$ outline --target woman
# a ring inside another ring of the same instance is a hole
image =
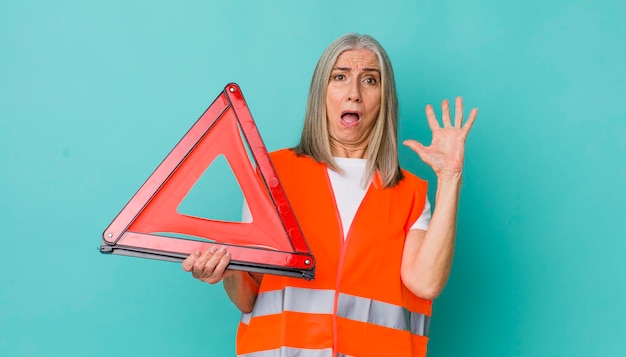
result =
[[[335,40],[321,56],[313,75],[301,139],[298,147],[272,152],[271,157],[316,261],[316,278],[310,282],[303,279],[227,270],[230,256],[225,247],[192,254],[183,263],[183,268],[199,280],[213,284],[222,281],[228,296],[243,313],[237,336],[237,354],[241,356],[425,356],[432,302],[441,292],[448,278],[452,262],[464,151],[464,142],[477,114],[474,108],[463,126],[462,98],[456,99],[454,123],[450,118],[448,101],[442,103],[442,128],[429,104],[426,108],[426,116],[433,132],[431,145],[427,147],[413,140],[403,142],[432,167],[437,176],[436,208],[431,217],[426,182],[399,168],[397,138],[398,107],[392,68],[384,49],[371,36],[350,34]]]

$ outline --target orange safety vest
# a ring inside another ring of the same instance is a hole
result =
[[[315,279],[311,281],[302,279],[264,274],[252,313],[242,315],[237,335],[237,356],[262,357],[294,356],[303,357],[358,356],[426,356],[428,331],[433,301],[418,298],[403,285],[400,275],[400,267],[405,238],[412,224],[423,211],[428,183],[405,171],[403,180],[393,188],[382,189],[380,177],[376,175],[359,208],[345,240],[326,167],[308,157],[298,156],[291,150],[283,149],[270,155],[316,261]]]

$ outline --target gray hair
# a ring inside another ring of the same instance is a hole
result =
[[[307,155],[319,162],[324,163],[334,170],[340,171],[332,157],[326,110],[326,93],[332,69],[341,53],[350,50],[357,50],[362,49],[369,50],[377,56],[381,75],[381,103],[380,110],[365,153],[367,159],[366,176],[368,180],[373,177],[375,173],[379,171],[384,187],[394,187],[403,177],[399,167],[397,134],[398,120],[398,103],[392,66],[387,54],[380,44],[370,35],[347,34],[337,39],[324,51],[317,64],[311,81],[304,124],[299,145],[293,148],[298,155]]]

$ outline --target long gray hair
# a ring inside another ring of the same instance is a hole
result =
[[[307,155],[319,162],[324,163],[334,170],[339,171],[333,158],[331,149],[326,111],[326,93],[332,69],[341,53],[350,50],[358,50],[363,49],[371,51],[377,56],[381,74],[381,102],[380,111],[371,135],[365,154],[367,159],[366,176],[368,180],[378,171],[384,187],[394,187],[403,177],[399,167],[397,134],[398,118],[398,103],[392,66],[387,54],[380,44],[370,35],[347,34],[335,40],[324,52],[317,63],[311,82],[304,124],[300,142],[294,149],[298,155]]]

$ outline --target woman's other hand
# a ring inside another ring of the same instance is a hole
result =
[[[227,276],[233,273],[225,268],[229,265],[231,257],[225,246],[220,247],[214,246],[203,252],[196,250],[185,259],[182,264],[183,271],[191,272],[193,277],[207,283],[215,284],[221,281]]]
[[[460,177],[462,173],[464,157],[464,147],[467,136],[475,120],[477,113],[477,108],[472,109],[466,122],[463,124],[463,105],[461,97],[457,97],[455,104],[455,116],[454,123],[451,122],[449,104],[447,100],[442,101],[442,120],[443,126],[440,126],[431,104],[427,105],[425,110],[428,122],[432,132],[432,141],[430,146],[425,146],[415,140],[407,140],[403,143],[412,149],[419,155],[421,159],[431,167],[439,178]]]

